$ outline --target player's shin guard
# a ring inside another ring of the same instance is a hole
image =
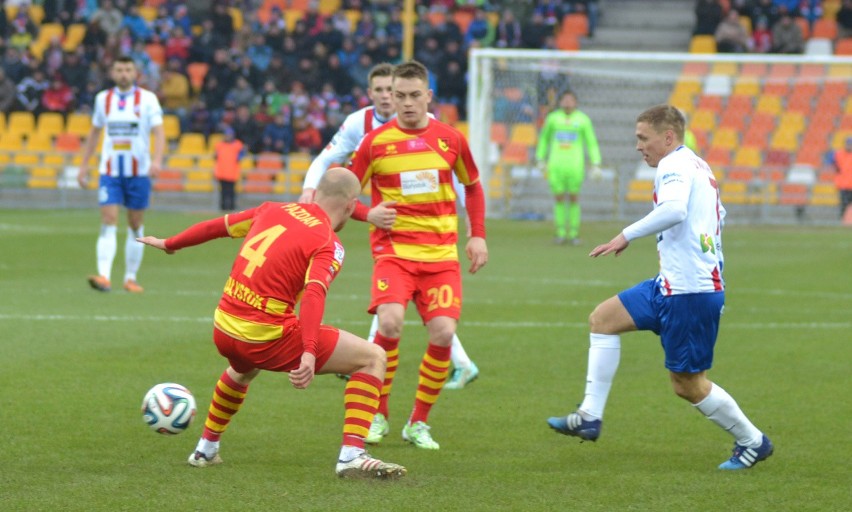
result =
[[[232,418],[240,409],[244,401],[248,388],[235,382],[225,370],[216,385],[209,409],[202,438],[211,441],[218,441],[220,436],[227,428]]]
[[[144,236],[144,227],[140,226],[136,231],[129,227],[127,228],[127,238],[125,246],[125,282],[129,280],[135,280],[143,258],[144,245],[135,239]]]
[[[358,372],[352,375],[345,387],[344,396],[344,403],[345,413],[343,433],[343,445],[364,449],[364,439],[367,435],[374,416],[378,408],[382,381],[376,377],[362,372]]]
[[[580,407],[580,411],[589,417],[584,419],[602,419],[611,386],[620,361],[620,335],[608,335],[591,333],[586,385],[584,399]]]
[[[391,338],[383,336],[381,333],[377,333],[374,342],[385,350],[387,358],[387,363],[385,376],[380,395],[381,395],[378,410],[381,413],[387,418],[389,418],[388,405],[388,401],[392,386],[393,380],[398,364],[398,358],[399,354],[398,347],[400,338]]]
[[[432,406],[437,400],[449,373],[449,369],[451,346],[444,347],[436,345],[430,343],[421,363],[414,408],[409,422],[413,424],[418,421],[427,422],[429,412]]]
[[[110,280],[112,266],[117,250],[117,227],[114,225],[102,225],[100,231],[96,247],[98,274]]]

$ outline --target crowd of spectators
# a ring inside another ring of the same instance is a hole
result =
[[[803,53],[805,48],[805,34],[797,20],[802,20],[807,27],[812,27],[816,21],[823,16],[823,0],[729,0],[729,9],[726,13],[722,0],[697,0],[695,8],[696,22],[693,35],[713,35],[717,43],[717,51],[725,53],[764,53],[797,54]],[[852,0],[844,0],[842,5],[836,16],[839,38],[847,37],[852,34]],[[746,18],[751,29],[750,34],[739,18]]]
[[[384,0],[342,0],[342,10],[331,15],[320,14],[316,1],[310,1],[303,17],[288,28],[285,12],[276,7],[265,10],[260,0],[201,2],[160,1],[153,21],[143,16],[138,3],[128,0],[43,0],[44,23],[86,24],[85,36],[77,49],[63,49],[62,40],[53,39],[39,57],[29,50],[39,31],[25,3],[10,20],[0,8],[0,110],[90,112],[96,93],[109,85],[108,66],[118,55],[131,55],[140,71],[139,85],[157,92],[165,112],[179,117],[183,131],[209,134],[231,128],[252,152],[318,151],[349,113],[369,104],[366,92],[368,70],[378,62],[400,63],[403,32],[401,3]],[[467,82],[467,53],[473,47],[554,48],[554,35],[564,15],[573,12],[587,12],[592,26],[597,12],[597,0],[529,0],[521,2],[488,0],[417,0],[414,57],[431,69],[436,102],[455,105],[464,119]],[[194,84],[190,71],[196,63],[206,64],[208,70],[202,81]],[[463,29],[455,20],[456,10],[470,14],[471,22]],[[345,11],[360,11],[360,18],[353,28]],[[234,7],[242,14],[242,28],[232,17]]]

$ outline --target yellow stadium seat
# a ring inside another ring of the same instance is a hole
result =
[[[715,131],[712,139],[711,146],[731,150],[737,147],[739,143],[739,133],[737,130],[730,128],[720,128]]]
[[[304,17],[304,12],[298,10],[288,9],[283,12],[286,26],[288,32],[292,32],[295,26],[296,22]],[[350,22],[351,24],[351,17]]]
[[[509,142],[521,144],[532,147],[536,145],[537,139],[537,132],[534,124],[528,123],[520,123],[518,124],[514,124],[511,129]]]
[[[186,179],[189,181],[208,181],[213,179],[213,173],[209,170],[193,170],[186,173]]]
[[[12,161],[13,164],[23,166],[32,166],[40,164],[40,158],[38,154],[30,153],[25,153],[16,153],[13,158]]]
[[[30,170],[29,175],[35,178],[55,178],[59,172],[57,168],[53,167],[35,167]]]
[[[751,97],[758,96],[760,92],[760,83],[755,77],[740,77],[735,80],[733,91],[733,95],[749,96]]]
[[[66,165],[66,155],[59,153],[46,153],[42,159],[42,163],[45,165],[55,166],[60,167]]]
[[[23,149],[23,139],[20,133],[16,132],[8,132],[8,131],[0,136],[0,151],[19,151]]]
[[[633,202],[643,202],[647,203],[653,201],[653,189],[654,185],[653,181],[633,179],[629,183],[626,195],[626,200]]]
[[[720,195],[723,203],[732,204],[745,204],[749,202],[747,193],[748,187],[748,183],[741,181],[726,181],[721,184]]]
[[[456,122],[455,127],[457,129],[467,138],[469,137],[469,126],[467,121],[460,121]]]
[[[674,91],[669,98],[669,104],[670,104],[678,108],[686,114],[691,115],[694,109],[694,95],[689,93],[683,94],[676,94]]]
[[[694,95],[699,94],[702,90],[702,85],[701,81],[694,79],[688,79],[680,78],[675,84],[672,95]]]
[[[777,96],[759,96],[755,110],[757,113],[779,114],[782,109],[781,98]]]
[[[348,9],[344,13],[350,24],[350,27],[353,32],[356,29],[357,25],[360,20],[361,16],[361,11],[354,9]],[[288,29],[289,27],[289,20],[288,22]]]
[[[760,167],[762,158],[760,150],[758,148],[748,147],[744,147],[737,150],[734,157],[733,165],[747,167]]]
[[[67,132],[78,136],[84,138],[88,136],[91,129],[91,116],[86,114],[78,113],[73,113],[68,115],[66,132]]]
[[[39,115],[36,127],[36,133],[51,136],[55,136],[61,133],[65,130],[65,121],[62,115],[56,112],[44,112]]]
[[[329,16],[340,10],[341,4],[341,0],[320,0],[319,3],[318,9],[321,14]]]
[[[191,156],[181,155],[177,155],[175,156],[170,156],[167,160],[166,167],[171,170],[186,170],[193,169],[195,165],[195,158]]]
[[[4,112],[0,112],[0,135],[6,131],[6,115]]]
[[[68,26],[65,37],[62,44],[62,48],[66,51],[73,51],[77,49],[85,36],[86,30],[85,24],[73,24]]]
[[[302,175],[308,169],[312,160],[310,155],[308,153],[294,152],[288,155],[287,168],[291,171],[302,171]]]
[[[31,112],[21,111],[10,113],[8,119],[7,132],[12,132],[27,135],[31,134],[35,129],[35,117]]]
[[[838,131],[832,136],[831,149],[838,150],[843,148],[845,140],[849,137],[852,137],[852,131]]]
[[[812,186],[810,200],[809,204],[816,206],[830,206],[835,207],[839,205],[839,199],[837,190],[834,184],[828,183],[818,183]]]
[[[801,132],[805,128],[806,122],[805,116],[800,112],[791,112],[789,111],[782,114],[779,119],[779,127],[797,133]]]
[[[229,7],[228,10],[232,18],[233,27],[235,32],[239,32],[242,28],[244,23],[243,13],[242,10],[236,7]]]
[[[180,121],[177,115],[167,114],[163,116],[163,124],[164,134],[167,141],[172,141],[176,140],[181,136]]]
[[[45,13],[43,6],[34,4],[30,6],[28,12],[30,18],[36,26],[40,26],[44,19]]]
[[[52,39],[56,38],[61,41],[65,33],[64,25],[57,23],[46,23],[41,25],[38,35],[37,41],[44,44],[49,43]]]
[[[157,8],[153,6],[143,5],[138,7],[139,13],[146,21],[150,22],[154,21],[157,17]]]
[[[220,141],[224,140],[224,134],[220,133],[214,133],[209,135],[208,140],[208,147],[210,152],[214,152],[216,146]]]
[[[777,150],[794,151],[799,148],[799,138],[797,134],[792,132],[779,130],[771,138],[769,148]]]
[[[689,53],[696,53],[709,54],[716,53],[716,43],[715,38],[711,35],[697,35],[692,37],[689,48]]]
[[[694,129],[708,131],[712,131],[716,125],[716,112],[709,110],[696,110],[693,114],[690,120],[690,127]]]
[[[732,76],[737,75],[739,71],[738,64],[730,62],[718,62],[713,64],[710,73],[714,75],[719,75]]]
[[[197,133],[186,133],[181,135],[178,141],[177,154],[192,155],[203,154],[207,152],[207,147],[204,135]]]
[[[215,159],[211,157],[199,157],[196,164],[196,168],[207,170],[214,169],[215,165]]]
[[[26,150],[31,151],[47,152],[53,150],[53,143],[50,135],[48,134],[36,133],[27,138],[27,141],[25,146]]]

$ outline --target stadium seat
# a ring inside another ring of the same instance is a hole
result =
[[[295,27],[297,21],[304,18],[304,11],[301,10],[291,9],[283,11],[285,23],[288,32],[292,32]],[[351,17],[350,20],[351,23]]]
[[[199,156],[196,163],[196,168],[203,170],[211,170],[215,168],[215,158],[210,157]]]
[[[65,121],[62,114],[55,112],[43,112],[38,117],[35,133],[51,136],[55,136],[65,131]]]
[[[744,204],[748,203],[748,184],[743,181],[723,181],[720,187],[720,196],[723,203],[728,204]]]
[[[537,131],[534,124],[530,123],[519,123],[512,125],[510,133],[509,142],[522,144],[533,148],[537,143],[538,137]]]
[[[791,152],[780,150],[771,150],[766,152],[764,163],[768,166],[782,167],[787,168],[791,163]]]
[[[786,175],[786,181],[789,183],[795,183],[807,185],[809,187],[815,184],[817,180],[816,172],[813,166],[798,163],[789,169]]]
[[[809,188],[807,185],[795,183],[785,183],[787,182],[781,184],[778,197],[778,203],[784,205],[802,206],[807,204],[809,200]]]
[[[491,141],[499,145],[505,145],[508,141],[508,126],[504,123],[498,122],[494,122],[491,126],[490,133],[490,137]]]
[[[810,24],[806,18],[800,17],[795,17],[794,21],[799,27],[802,33],[803,40],[808,40],[811,36],[811,29]]]
[[[189,80],[194,93],[198,94],[202,87],[209,68],[209,64],[202,62],[195,62],[188,64],[186,69]]]
[[[4,112],[0,111],[0,135],[6,131],[6,115]]]
[[[810,95],[802,94],[796,94],[788,97],[787,100],[786,109],[788,112],[799,113],[803,115],[806,115],[810,113],[812,109],[812,98],[816,96],[816,93]]]
[[[763,78],[768,73],[767,64],[763,63],[745,62],[742,63],[739,75],[744,77],[759,78]]]
[[[82,138],[84,138],[88,136],[91,130],[91,116],[86,114],[78,113],[72,113],[68,115],[66,131],[69,133],[77,135]]]
[[[29,136],[26,141],[25,150],[36,152],[50,152],[53,148],[53,142],[51,136],[47,134],[34,133]]]
[[[815,206],[826,206],[835,207],[839,206],[839,201],[838,192],[834,184],[828,183],[817,183],[812,188],[808,204]]]
[[[19,152],[14,155],[12,159],[12,164],[19,166],[27,167],[37,165],[40,163],[40,158],[39,154],[35,153],[29,153]]]
[[[852,55],[852,37],[839,40],[835,43],[834,54],[837,55]]]
[[[689,53],[710,54],[717,53],[715,37],[711,35],[696,35],[691,38],[689,49]]]
[[[804,54],[811,56],[828,56],[834,54],[831,40],[823,38],[811,38],[805,42],[805,49]]]
[[[45,13],[43,6],[38,4],[31,4],[28,10],[28,14],[30,18],[36,26],[40,26],[44,19]]]
[[[747,95],[739,95],[735,94],[727,98],[729,99],[726,104],[726,111],[733,111],[745,116],[751,112],[753,108],[754,102],[752,97]]]
[[[8,116],[8,124],[6,129],[6,133],[16,133],[24,135],[31,134],[35,129],[35,118],[33,113],[25,111],[17,111],[15,112],[11,112]]]
[[[208,136],[208,142],[207,140],[208,148],[209,152],[214,153],[216,146],[220,141],[224,140],[224,134],[220,133],[213,133]]]
[[[747,119],[747,115],[734,109],[726,109],[722,115],[719,122],[719,129],[729,129],[737,132],[741,132],[745,130]]]
[[[764,87],[762,92],[764,95],[779,96],[787,96],[790,92],[790,88],[787,81],[771,81],[766,83]]]
[[[696,95],[702,92],[702,83],[700,79],[696,78],[688,78],[680,77],[677,81],[672,92],[673,95]]]
[[[458,121],[455,125],[456,129],[457,129],[467,138],[469,138],[469,126],[467,121]]]
[[[690,127],[701,130],[712,131],[716,125],[716,111],[710,110],[696,110],[689,121]]]
[[[738,64],[731,62],[717,62],[712,65],[710,73],[712,75],[716,75],[729,77],[737,75],[739,74]]]
[[[654,182],[649,180],[644,180],[634,179],[629,182],[625,198],[627,201],[634,202],[643,202],[647,203],[652,201],[653,195]]]
[[[195,158],[191,156],[181,155],[169,156],[166,162],[166,168],[171,170],[178,171],[187,171],[193,169],[195,166]]]
[[[72,24],[68,26],[62,45],[63,51],[72,52],[78,48],[85,36],[86,30],[86,24],[76,23],[78,24]]]
[[[734,156],[733,163],[734,166],[753,167],[755,168],[761,165],[762,158],[760,149],[752,147],[742,147],[737,150]]]
[[[782,107],[782,98],[771,95],[761,95],[757,100],[755,112],[776,115],[780,114]]]
[[[705,160],[713,167],[722,166],[726,166],[730,165],[731,160],[730,151],[722,148],[711,148],[707,153]]]
[[[81,139],[77,134],[69,133],[63,133],[56,136],[55,147],[56,151],[71,152],[75,152],[80,150],[81,146]]]
[[[715,112],[722,112],[723,97],[716,95],[710,95],[706,94],[699,97],[697,107],[698,110],[707,110]]]
[[[792,112],[788,110],[780,116],[778,123],[781,128],[797,133],[801,132],[805,128],[806,122],[804,115],[798,112]]]
[[[184,179],[184,172],[168,169],[163,169],[153,181],[153,189],[156,191],[182,191],[184,187],[183,181]]]
[[[437,108],[437,116],[439,120],[443,122],[454,126],[458,122],[459,114],[457,106],[451,103],[440,103]]]
[[[832,40],[836,39],[838,34],[837,24],[835,19],[828,19],[823,17],[819,19],[815,20],[810,37]]]
[[[830,149],[836,150],[843,149],[845,140],[849,137],[852,137],[852,131],[838,131],[832,136]]]
[[[274,152],[263,152],[256,155],[255,166],[258,170],[272,171],[273,174],[279,170],[283,169],[284,167],[281,154]]]
[[[176,152],[183,155],[195,155],[207,153],[207,147],[204,135],[197,133],[183,133],[178,140],[178,146]]]
[[[165,48],[162,44],[156,43],[150,43],[145,46],[145,51],[151,60],[157,64],[162,67],[166,65],[166,57]]]
[[[453,12],[452,17],[453,21],[458,25],[461,33],[464,34],[467,32],[469,26],[473,20],[474,16],[472,11],[468,10],[457,9]]]
[[[528,164],[530,160],[530,147],[524,144],[516,142],[510,142],[505,147],[502,153],[502,162],[510,164]]]
[[[341,0],[319,0],[318,10],[321,14],[326,16],[330,16],[340,10],[341,6]]]
[[[734,95],[750,96],[752,97],[757,96],[760,92],[760,83],[758,79],[753,77],[739,77],[735,79],[734,87],[732,91]]]
[[[577,51],[581,49],[580,38],[576,35],[562,30],[557,36],[556,41],[556,48],[565,51]]]
[[[154,21],[157,17],[157,7],[149,5],[142,5],[138,7],[139,14],[149,23]]]
[[[244,19],[242,10],[236,7],[229,7],[227,12],[231,15],[234,32],[239,32],[242,30],[244,23]]]
[[[711,147],[716,148],[723,148],[721,149],[731,150],[737,147],[739,143],[739,131],[733,128],[720,128],[715,131],[712,138]]]
[[[781,79],[791,79],[795,77],[798,73],[797,67],[795,64],[785,63],[776,63],[771,66],[771,69],[769,75],[770,78]]]
[[[173,141],[178,139],[181,135],[180,120],[178,116],[170,114],[163,115],[163,123],[164,135],[167,141]]]
[[[754,179],[755,172],[754,169],[747,167],[732,167],[727,170],[725,177],[727,180],[744,182],[748,182]]]

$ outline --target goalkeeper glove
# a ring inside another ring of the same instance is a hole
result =
[[[603,172],[600,167],[599,165],[593,165],[590,169],[590,177],[595,181],[599,181],[603,179]]]

